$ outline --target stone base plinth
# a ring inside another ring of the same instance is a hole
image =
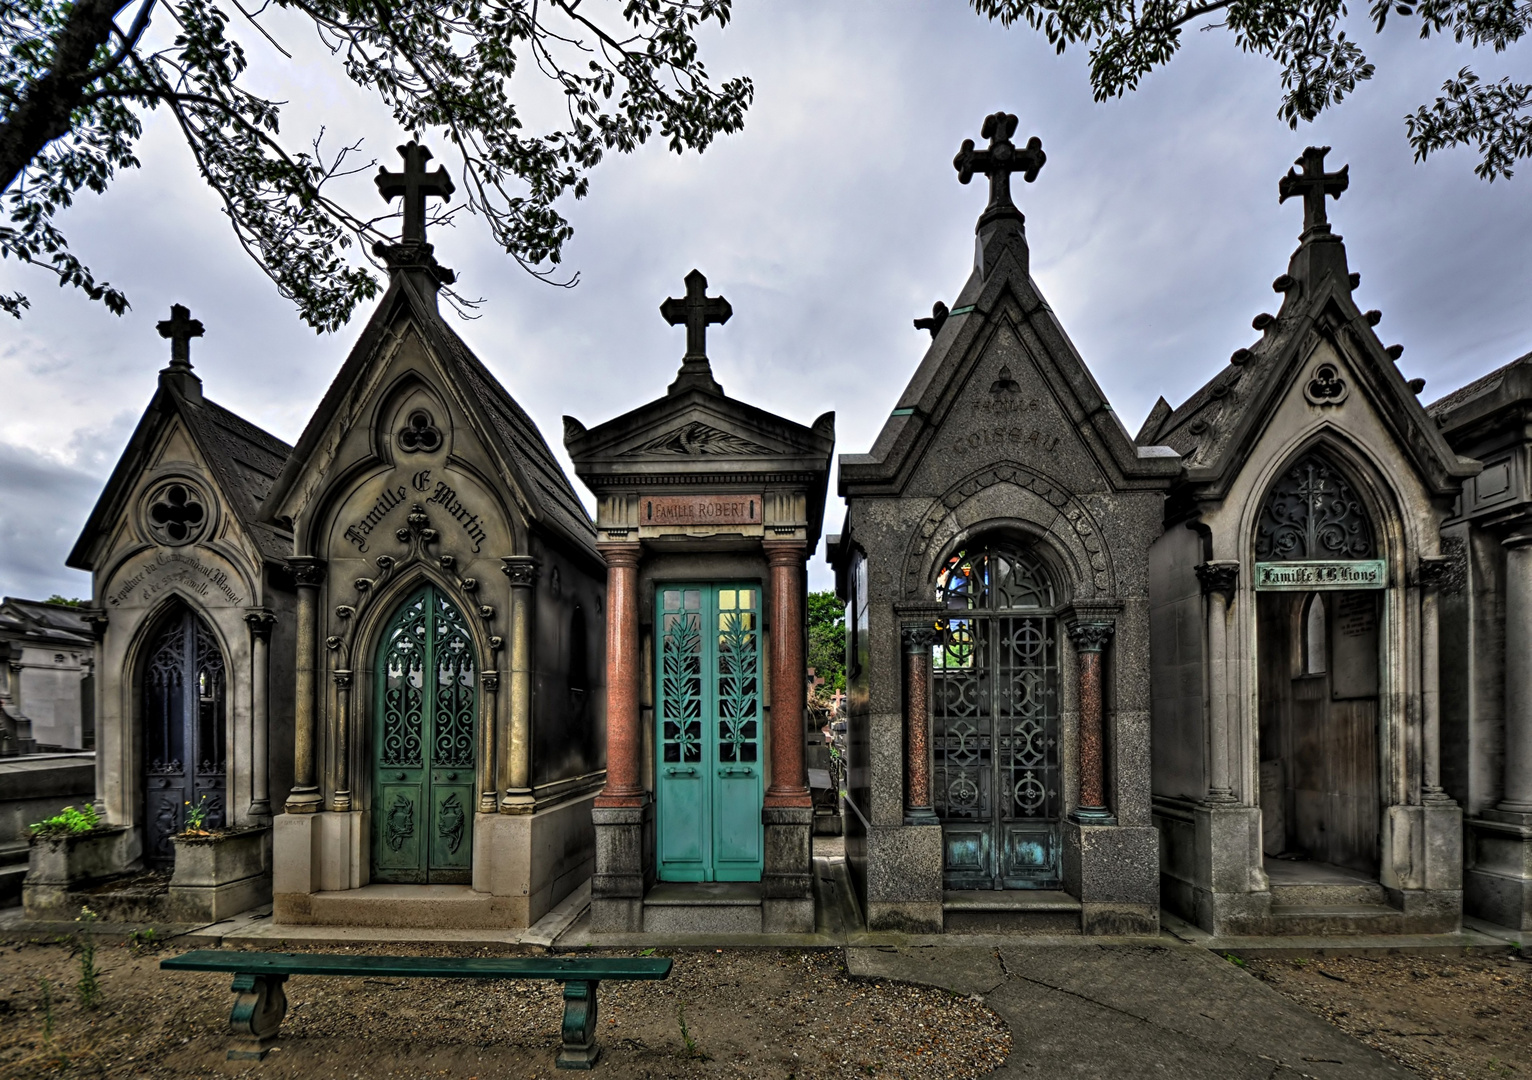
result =
[[[1465,843],[1464,902],[1466,914],[1517,930],[1532,931],[1532,815],[1487,811],[1481,817],[1465,820]]]
[[[865,902],[868,928],[872,930],[891,930],[912,933],[941,933],[943,928],[942,879],[943,854],[941,826],[935,824],[868,828],[865,836],[866,854]]]

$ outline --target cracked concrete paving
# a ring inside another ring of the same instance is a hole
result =
[[[981,996],[1009,1025],[1014,1045],[1005,1066],[989,1075],[995,1078],[1043,1077],[1210,1080],[1404,1080],[1414,1074],[1282,996],[1218,955],[1163,937],[1163,944],[1121,945],[1009,945],[997,948],[847,948],[847,969],[858,977],[899,979]]]

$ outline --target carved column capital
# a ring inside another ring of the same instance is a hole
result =
[[[534,586],[539,574],[539,564],[533,556],[525,555],[501,557],[501,570],[507,577],[512,588],[530,588]]]
[[[353,672],[349,670],[336,670],[332,673],[336,687],[342,689],[349,689],[353,683]]]
[[[769,565],[771,567],[801,565],[807,560],[807,546],[802,540],[764,540],[762,546]]]
[[[324,560],[311,556],[290,557],[286,562],[286,567],[293,577],[296,584],[301,588],[316,588],[323,584],[327,565]]]
[[[1105,648],[1115,631],[1115,624],[1108,622],[1074,622],[1067,627],[1067,632],[1078,653],[1099,653]]]
[[[609,542],[596,545],[608,568],[637,568],[641,554],[641,545],[637,542]]]
[[[105,609],[97,608],[81,608],[80,613],[81,617],[91,629],[94,638],[98,641],[103,639],[109,623],[109,614]]]
[[[938,633],[934,627],[929,625],[913,625],[901,627],[901,635],[906,653],[921,654],[929,651],[938,639]]]
[[[500,679],[499,671],[486,671],[481,673],[481,684],[484,690],[492,693],[498,690]]]
[[[1232,560],[1207,561],[1196,566],[1195,571],[1205,595],[1220,594],[1227,600],[1237,591],[1239,576],[1239,562]]]
[[[253,608],[246,611],[244,615],[244,620],[247,624],[252,638],[264,642],[269,642],[276,620],[274,613],[267,609],[261,608]]]

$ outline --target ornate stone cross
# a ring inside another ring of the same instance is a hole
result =
[[[415,140],[397,148],[404,160],[404,170],[400,173],[391,173],[381,166],[375,180],[383,199],[390,201],[397,196],[403,196],[403,224],[401,240],[425,242],[426,209],[426,197],[437,197],[448,201],[455,189],[450,177],[443,166],[432,172],[426,172],[426,164],[432,157],[431,152]]]
[[[190,368],[190,338],[204,336],[204,325],[198,320],[191,318],[188,307],[175,303],[171,309],[171,319],[160,321],[157,325],[157,330],[161,336],[170,340],[172,344],[172,351],[171,366]]]
[[[974,140],[965,139],[953,163],[958,172],[961,184],[968,184],[976,172],[988,175],[990,183],[990,200],[979,222],[1007,213],[1017,213],[1010,191],[1010,177],[1013,172],[1021,172],[1028,183],[1033,182],[1047,159],[1038,136],[1030,138],[1025,148],[1018,150],[1012,141],[1019,119],[1013,114],[998,112],[985,117],[980,135],[989,140],[988,148],[976,150]]]
[[[684,361],[706,361],[706,327],[710,324],[725,324],[732,315],[732,307],[724,297],[706,297],[707,279],[700,271],[694,269],[685,277],[686,293],[685,298],[667,298],[660,307],[660,312],[670,325],[686,324],[687,330],[687,348]]]
[[[1302,174],[1291,168],[1279,182],[1279,204],[1291,197],[1302,197],[1304,204],[1304,233],[1313,230],[1329,232],[1325,201],[1326,195],[1338,199],[1349,185],[1349,165],[1342,167],[1337,173],[1324,172],[1324,160],[1331,147],[1307,147],[1295,163],[1303,168]]]

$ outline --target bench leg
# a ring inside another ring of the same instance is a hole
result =
[[[562,1049],[556,1061],[556,1068],[589,1070],[594,1067],[600,1052],[595,1037],[597,1021],[597,995],[598,981],[571,981],[563,983],[565,1006],[562,1027]]]
[[[238,995],[230,1016],[231,1041],[227,1056],[229,1060],[262,1060],[277,1041],[278,1031],[288,1009],[283,985],[289,976],[282,974],[261,974],[237,973],[233,979],[232,991]]]

